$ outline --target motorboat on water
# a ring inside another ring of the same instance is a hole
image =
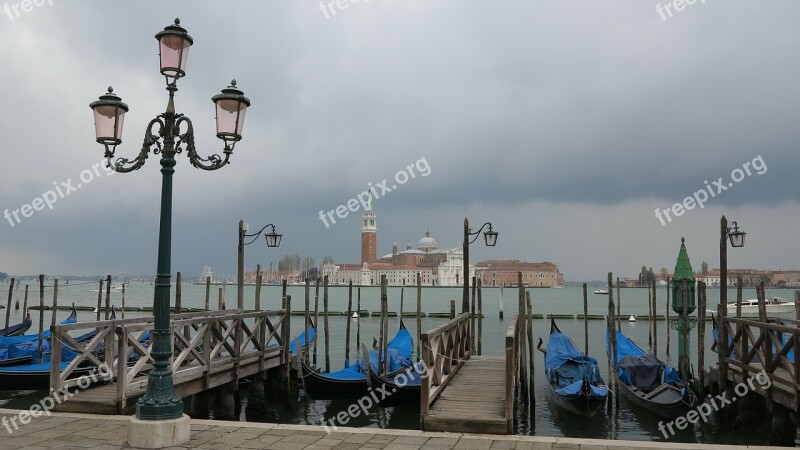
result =
[[[766,314],[776,314],[793,313],[795,310],[795,304],[784,298],[780,297],[770,297],[765,299]],[[759,313],[759,303],[757,299],[742,300],[741,312],[743,317],[758,317]],[[737,303],[728,301],[726,314],[733,317],[737,311]],[[718,312],[710,309],[706,311],[711,314],[715,314]]]
[[[608,290],[604,289],[599,289],[594,291],[594,294],[601,295],[608,295]]]

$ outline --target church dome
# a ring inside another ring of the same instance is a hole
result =
[[[418,245],[418,249],[426,252],[428,251],[437,249],[437,243],[435,239],[431,237],[430,231],[426,229],[425,236],[419,240]]]

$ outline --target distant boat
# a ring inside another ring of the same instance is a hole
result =
[[[565,288],[565,285],[556,285],[552,286],[552,288],[560,289]]]
[[[778,297],[765,298],[765,305],[767,314],[772,314],[791,313],[795,311],[795,304],[784,298]],[[741,311],[743,317],[758,317],[759,313],[759,303],[757,299],[752,299],[748,300],[743,300]],[[736,302],[727,302],[727,315],[734,316],[737,311],[737,306]],[[715,315],[717,311],[709,309],[707,312]]]
[[[608,295],[608,291],[604,289],[599,289],[594,291],[594,294],[601,295]]]
[[[351,315],[352,319],[358,319],[359,317],[358,312],[353,312],[352,317]]]
[[[630,315],[629,319],[627,320],[630,322],[636,322],[637,319],[636,318],[634,315]]]

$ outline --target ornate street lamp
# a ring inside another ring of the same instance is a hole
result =
[[[257,240],[268,227],[271,227],[271,231],[264,234],[267,246],[271,248],[279,247],[282,239],[282,234],[276,234],[275,225],[269,224],[263,227],[258,233],[252,234],[246,234],[250,226],[240,219],[239,228],[238,261],[237,282],[238,286],[237,293],[237,305],[240,310],[244,310],[244,297],[243,293],[244,279],[244,247],[253,243]],[[249,237],[254,238],[248,242],[244,242]]]
[[[169,98],[166,111],[148,123],[140,154],[133,160],[120,157],[113,161],[117,146],[121,144],[125,113],[130,109],[109,87],[108,92],[90,105],[94,113],[97,142],[104,146],[109,167],[118,172],[128,173],[139,169],[144,165],[151,151],[161,157],[162,186],[157,273],[154,302],[153,367],[149,374],[146,394],[137,403],[136,418],[143,421],[173,420],[183,417],[182,401],[174,394],[172,373],[169,363],[171,355],[170,306],[171,269],[172,181],[176,155],[186,151],[189,161],[194,167],[206,170],[217,170],[228,164],[236,142],[240,141],[245,112],[251,103],[236,86],[236,82],[213,98],[217,112],[217,135],[224,143],[223,156],[216,154],[203,158],[196,153],[192,121],[187,116],[175,113],[174,100],[178,80],[186,75],[186,63],[193,40],[176,18],[174,25],[170,25],[156,35],[160,52],[160,73],[165,76]]]
[[[488,226],[488,230],[484,234],[485,245],[492,247],[496,245],[499,232],[493,231],[491,222],[485,222],[477,232],[471,232],[469,221],[465,217],[464,224],[463,251],[463,284],[462,307],[462,313],[469,311],[469,250],[469,245],[477,240],[484,228]],[[469,239],[474,236],[472,240]]]
[[[729,240],[732,247],[737,248],[743,247],[746,233],[740,230],[736,221],[733,222],[733,228],[727,227],[727,218],[723,215],[721,219],[720,244],[720,304],[723,308],[727,308],[727,245]]]

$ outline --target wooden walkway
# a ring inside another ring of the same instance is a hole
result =
[[[474,356],[467,360],[423,418],[425,430],[460,432],[466,431],[483,433],[500,434],[508,434],[508,422],[505,416],[505,357]]]

